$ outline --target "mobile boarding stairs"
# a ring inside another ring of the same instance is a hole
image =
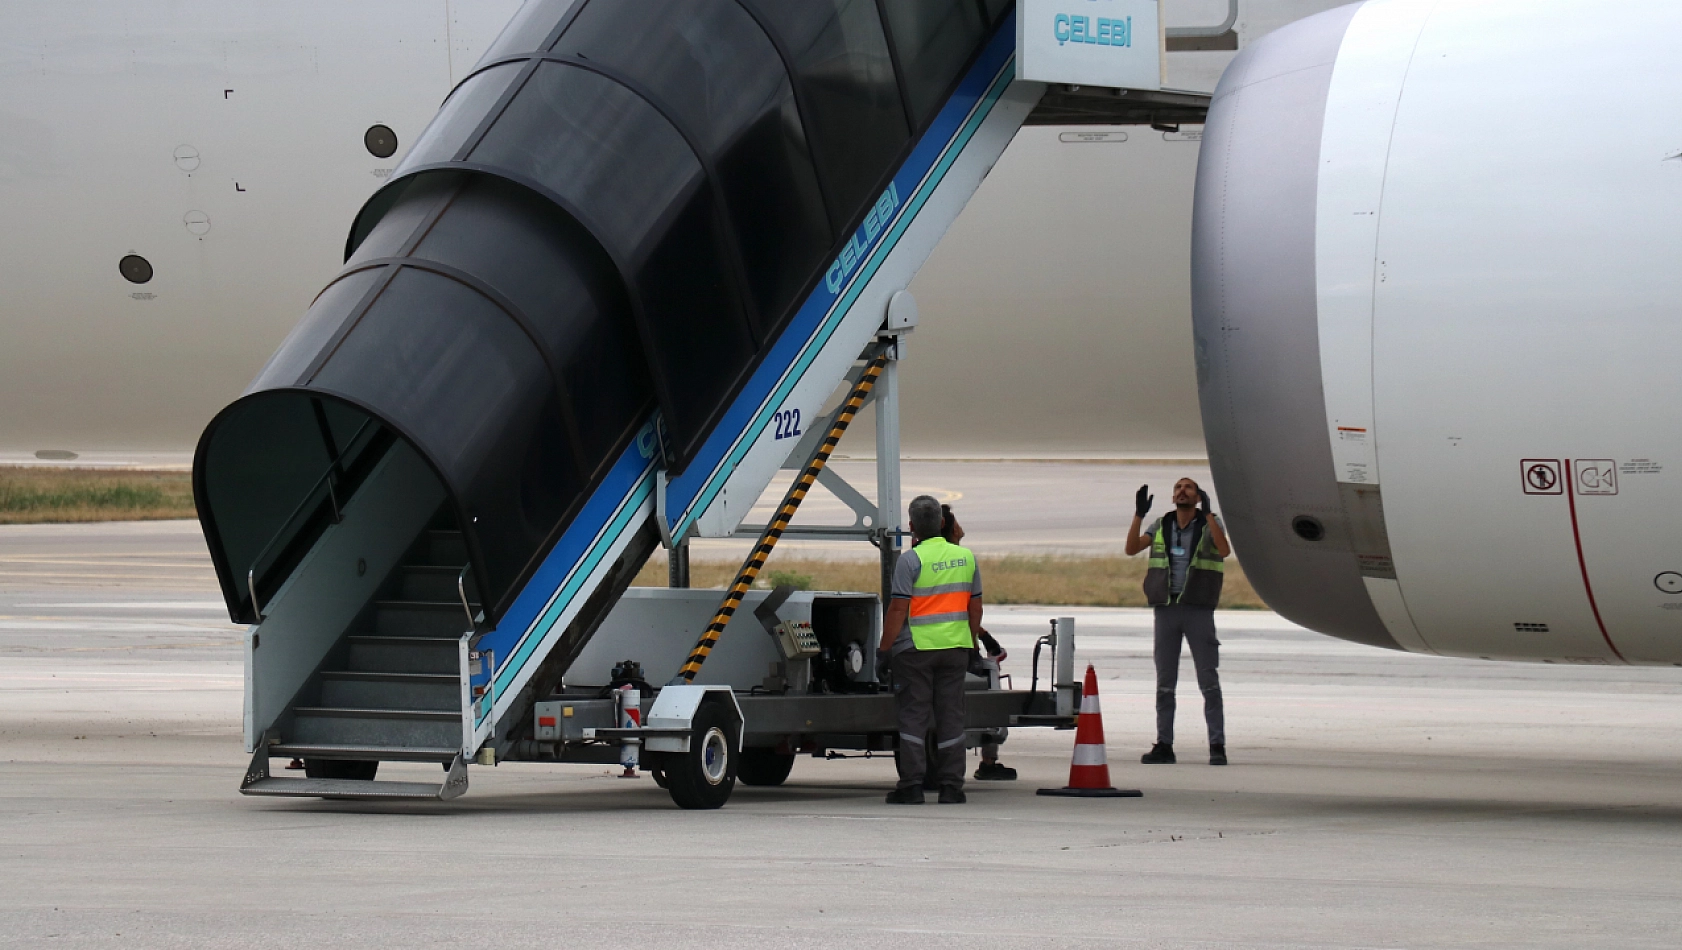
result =
[[[694,537],[759,536],[757,564],[783,534],[875,543],[887,578],[905,533],[900,529],[897,366],[917,317],[905,287],[1024,121],[1165,123],[1200,119],[1202,97],[1056,88],[1015,79],[1015,10],[1001,1],[859,4],[842,24],[836,5],[737,0],[698,2],[683,31],[649,24],[631,6],[595,0],[529,1],[353,223],[344,266],[254,382],[205,429],[193,466],[198,511],[232,618],[245,624],[245,795],[373,799],[452,799],[467,790],[469,765],[521,760],[641,764],[685,807],[721,806],[735,783],[779,784],[798,753],[890,752],[898,739],[892,700],[874,674],[882,621],[879,595],[751,589],[751,569],[731,592],[686,590],[687,541]],[[1004,689],[995,669],[972,678],[968,712],[972,744],[1021,724],[1067,724],[1074,709],[1072,626],[1057,632],[1051,691]],[[878,493],[873,502],[823,466],[848,420],[869,402],[877,418]],[[815,481],[854,507],[855,524],[814,528],[788,522]],[[787,469],[801,474],[771,526],[742,527],[762,492]],[[670,548],[674,590],[627,589],[658,546]],[[444,775],[401,768],[377,779],[382,763],[429,763]],[[271,770],[272,760],[302,759],[302,779]]]

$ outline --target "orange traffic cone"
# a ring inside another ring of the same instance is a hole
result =
[[[1082,797],[1143,797],[1140,790],[1122,790],[1112,787],[1107,764],[1095,669],[1089,664],[1086,674],[1076,732],[1069,782],[1066,787],[1059,789],[1039,789],[1036,794],[1044,796]]]

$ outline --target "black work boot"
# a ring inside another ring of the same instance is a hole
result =
[[[942,785],[937,802],[943,804],[962,804],[967,802],[967,796],[960,788],[950,785]]]
[[[923,789],[919,786],[910,786],[895,789],[887,794],[885,800],[886,804],[896,804],[919,805],[925,803],[925,797]]]
[[[1225,747],[1224,744],[1211,744],[1209,764],[1213,766],[1224,766],[1228,764]]]
[[[1158,742],[1154,744],[1150,751],[1141,757],[1141,764],[1175,764],[1177,760],[1171,744]]]
[[[1007,767],[998,762],[982,762],[974,773],[974,779],[984,781],[1008,781],[1017,779],[1017,771],[1013,768]]]

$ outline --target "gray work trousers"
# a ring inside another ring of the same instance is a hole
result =
[[[1204,710],[1210,745],[1224,745],[1224,709],[1218,674],[1219,648],[1212,608],[1181,605],[1155,606],[1154,650],[1157,684],[1156,708],[1157,718],[1157,742],[1168,745],[1173,744],[1177,684],[1183,639],[1190,647],[1198,684],[1204,698]]]
[[[961,649],[921,651],[912,649],[893,656],[891,663],[899,729],[898,788],[922,787],[931,760],[926,738],[932,734],[936,744],[933,767],[938,786],[963,787],[966,760],[965,737],[965,688],[969,650]]]

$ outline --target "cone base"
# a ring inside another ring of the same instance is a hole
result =
[[[1111,787],[1107,788],[1084,788],[1064,787],[1055,789],[1038,789],[1036,794],[1042,796],[1092,798],[1135,798],[1142,797],[1142,790],[1124,790]]]

